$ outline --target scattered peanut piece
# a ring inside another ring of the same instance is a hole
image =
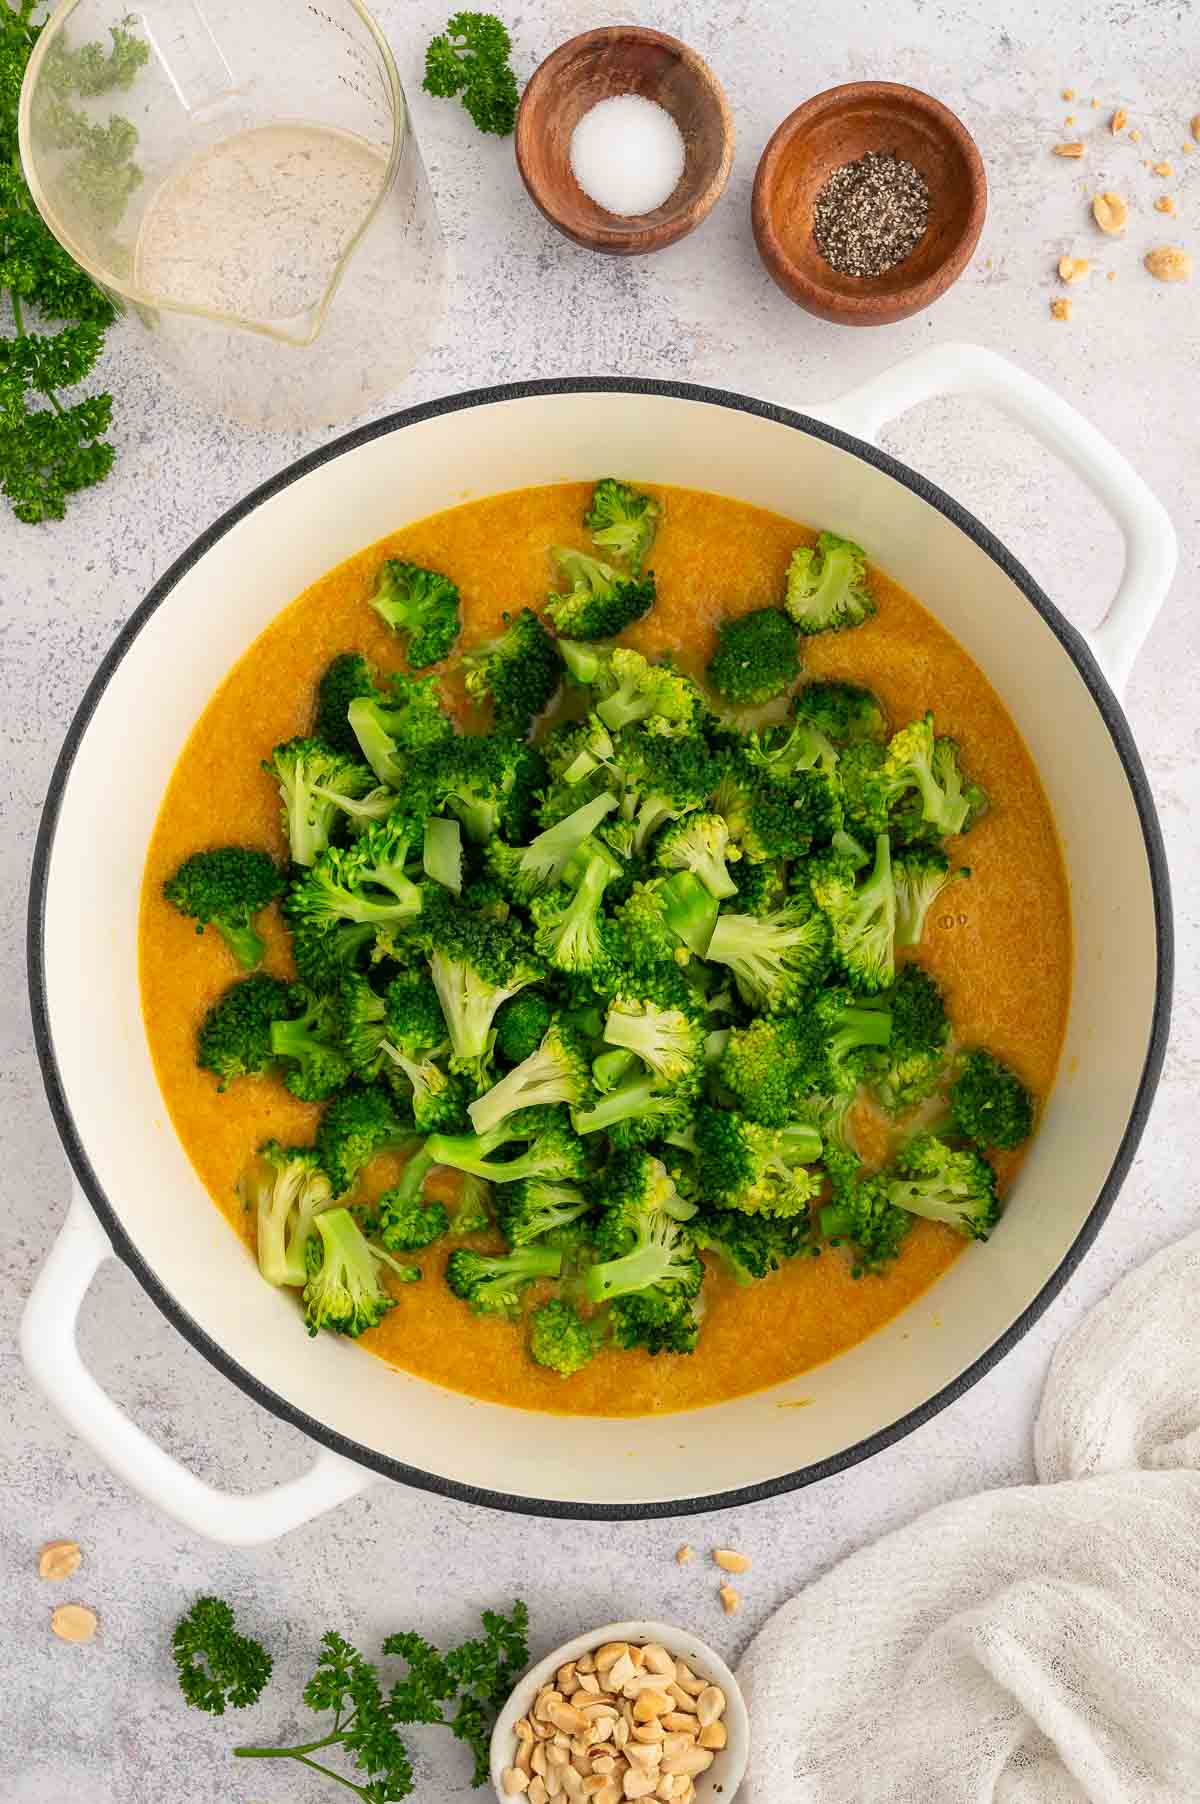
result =
[[[1095,196],[1092,206],[1094,220],[1101,230],[1108,235],[1116,235],[1124,231],[1128,218],[1128,205],[1120,195],[1112,191],[1105,191]]]
[[[1092,97],[1090,101],[1090,106],[1093,108],[1098,108],[1099,104],[1099,99],[1096,97]]]
[[[1151,165],[1154,174],[1164,178],[1168,178],[1172,176],[1174,172],[1171,164],[1165,161],[1161,161]]]
[[[98,1621],[95,1612],[84,1606],[73,1604],[64,1604],[55,1609],[50,1618],[51,1631],[59,1638],[67,1642],[80,1644],[90,1642],[97,1631]]]
[[[677,1564],[681,1566],[687,1565],[695,1559],[695,1551],[689,1544],[684,1544],[678,1548],[675,1557]]]
[[[1071,127],[1077,122],[1074,114],[1066,116],[1064,123],[1066,127]]]
[[[46,1580],[57,1581],[64,1580],[77,1570],[81,1562],[81,1551],[78,1544],[72,1541],[60,1540],[45,1544],[40,1551],[38,1562],[39,1576]]]
[[[751,1570],[752,1562],[750,1557],[734,1549],[724,1548],[713,1549],[713,1560],[722,1570],[736,1574],[743,1574]]]
[[[1118,107],[1114,112],[1110,121],[1110,130],[1114,136],[1123,131],[1128,122],[1127,110],[1123,107]]]
[[[1067,321],[1071,318],[1072,304],[1070,298],[1058,298],[1052,300],[1050,304],[1050,310],[1053,318],[1058,321]]]
[[[1053,154],[1061,158],[1081,159],[1084,155],[1084,145],[1081,141],[1057,143],[1053,148]]]
[[[1062,97],[1064,101],[1072,101],[1075,97],[1075,91],[1072,87],[1067,87],[1062,90]]]
[[[1193,139],[1200,143],[1200,112],[1192,118],[1191,124],[1191,131]]]
[[[1141,141],[1142,134],[1140,130],[1135,127],[1130,130],[1129,136],[1131,141],[1136,143]]]
[[[1115,270],[1109,270],[1107,273],[1107,280],[1111,282],[1116,279],[1116,274]]]
[[[1144,258],[1144,266],[1155,279],[1168,283],[1187,281],[1191,279],[1193,267],[1192,258],[1185,250],[1177,246],[1160,246],[1149,251]]]
[[[1058,264],[1058,275],[1063,282],[1069,284],[1075,284],[1085,279],[1090,270],[1090,263],[1088,259],[1062,256]]]
[[[1184,140],[1182,147],[1183,154],[1191,154],[1194,146],[1190,140]]]
[[[1154,204],[1157,211],[1163,214],[1176,215],[1176,204],[1174,198],[1168,195],[1162,195],[1157,198]]]
[[[721,1585],[719,1592],[721,1602],[726,1615],[732,1615],[739,1609],[741,1600],[740,1595],[732,1586],[726,1583]],[[1063,304],[1069,307],[1069,302]]]

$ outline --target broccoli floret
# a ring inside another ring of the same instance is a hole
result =
[[[889,1046],[892,1034],[892,1017],[890,1009],[875,1001],[863,1002],[846,989],[826,988],[815,999],[804,1023],[804,1035],[811,1050],[808,1088],[830,1093],[856,1090],[877,1050]]]
[[[666,662],[652,663],[632,648],[620,646],[604,651],[596,647],[596,658],[587,662],[572,654],[565,641],[562,652],[573,672],[588,669],[587,681],[600,697],[595,710],[600,723],[614,733],[641,721],[654,736],[672,738],[696,732],[702,723],[705,710],[704,699],[692,680]]]
[[[572,585],[568,592],[549,595],[545,609],[559,633],[574,640],[590,642],[614,637],[644,615],[655,602],[655,580],[653,574],[625,578],[612,566],[580,552],[557,546],[551,551],[565,579]]]
[[[891,1201],[888,1179],[860,1172],[857,1156],[842,1152],[835,1158],[827,1148],[826,1163],[832,1183],[832,1200],[820,1210],[820,1231],[833,1245],[848,1241],[855,1248],[851,1274],[857,1278],[884,1270],[898,1255],[904,1238],[911,1227],[911,1216]]]
[[[495,842],[487,850],[492,867],[517,900],[528,902],[540,893],[552,889],[562,881],[567,868],[585,842],[618,805],[617,796],[605,793],[586,803],[538,835],[524,848],[511,847]]]
[[[305,1320],[310,1336],[322,1329],[355,1337],[378,1324],[395,1303],[382,1285],[381,1266],[388,1266],[403,1283],[421,1276],[417,1268],[401,1266],[372,1247],[347,1209],[333,1207],[315,1216],[315,1233],[308,1242],[308,1275],[303,1294]]]
[[[392,630],[408,638],[406,653],[411,669],[424,669],[444,659],[452,649],[460,630],[459,589],[446,575],[395,559],[389,559],[381,567],[376,592],[370,604]]]
[[[385,788],[377,788],[374,772],[358,759],[338,752],[314,738],[295,738],[276,746],[271,758],[262,767],[278,781],[282,803],[282,818],[293,864],[309,867],[328,845],[340,809],[360,820],[385,817],[397,803],[395,795]]]
[[[289,915],[292,954],[300,981],[312,992],[326,994],[338,990],[345,976],[352,971],[362,955],[375,943],[375,929],[367,923],[346,923],[327,928],[291,918],[290,911],[285,908]]]
[[[590,1063],[584,1043],[568,1022],[561,1018],[552,1021],[537,1049],[482,1096],[470,1104],[468,1114],[475,1133],[486,1134],[519,1109],[564,1103],[572,1107],[580,1106],[591,1094]]]
[[[273,1285],[303,1287],[307,1278],[306,1249],[317,1214],[333,1201],[330,1182],[320,1167],[313,1147],[284,1147],[272,1139],[261,1146],[251,1166],[239,1182],[239,1195],[255,1215],[257,1257],[262,1276]]]
[[[788,569],[785,606],[788,614],[800,633],[809,634],[858,626],[875,612],[876,604],[865,584],[865,554],[855,543],[828,532],[820,533],[816,547],[800,547],[794,552]]]
[[[593,973],[606,957],[601,910],[606,889],[622,871],[610,851],[593,840],[585,843],[575,857],[580,869],[573,887],[562,886],[548,894],[535,897],[530,908],[535,927],[535,946],[537,953],[556,969],[572,975]],[[570,866],[567,872],[568,881],[573,876]]]
[[[603,1130],[615,1146],[629,1148],[641,1146],[686,1123],[690,1115],[692,1100],[687,1090],[662,1088],[654,1074],[639,1071],[601,1097],[590,1108],[573,1112],[572,1119],[576,1132],[583,1136]]]
[[[708,946],[707,959],[730,967],[741,994],[749,1004],[769,1013],[790,1012],[800,1006],[808,991],[820,980],[828,966],[830,938],[825,920],[801,897],[794,897],[778,910],[765,916],[721,913]]]
[[[721,1085],[735,1100],[737,1108],[749,1118],[766,1126],[782,1127],[793,1117],[799,1097],[808,1086],[810,1055],[800,1020],[790,1016],[772,1018],[760,1017],[741,1028],[735,1027],[728,1035],[720,1055],[718,1070]]]
[[[562,1266],[562,1255],[559,1249],[543,1245],[521,1246],[503,1255],[487,1255],[461,1248],[451,1253],[445,1272],[447,1286],[476,1313],[512,1316],[519,1311],[523,1290],[533,1281],[559,1278]]]
[[[589,1266],[584,1281],[585,1295],[595,1305],[610,1303],[623,1296],[650,1291],[678,1292],[688,1299],[699,1293],[703,1280],[703,1268],[692,1242],[676,1217],[662,1209],[646,1208],[638,1216],[628,1251]]]
[[[317,1132],[316,1145],[320,1164],[328,1175],[335,1196],[342,1195],[351,1188],[363,1168],[380,1153],[404,1146],[412,1136],[411,1126],[402,1119],[386,1089],[377,1084],[351,1086],[334,1097],[324,1110]]]
[[[349,650],[334,657],[318,682],[312,735],[336,751],[355,759],[361,756],[359,743],[348,721],[350,703],[359,698],[379,698],[370,666],[361,652]]]
[[[425,1204],[418,1196],[408,1195],[400,1185],[381,1194],[377,1200],[371,1228],[372,1237],[390,1252],[397,1253],[416,1251],[428,1246],[448,1232],[450,1223],[447,1209],[440,1203]]]
[[[878,698],[870,690],[838,681],[816,681],[805,684],[799,692],[793,705],[797,718],[810,724],[835,746],[840,748],[866,741],[884,744],[888,736],[887,720]]]
[[[897,785],[888,768],[886,750],[873,740],[862,740],[849,745],[840,754],[837,772],[845,825],[855,834],[873,837],[889,829],[892,806],[898,795]]]
[[[420,804],[422,813],[445,807],[459,819],[469,840],[479,845],[488,842],[498,833],[515,842],[524,837],[533,815],[537,794],[545,780],[545,763],[539,751],[522,739],[495,732],[487,737],[463,736],[412,763],[408,779]]]
[[[518,735],[526,733],[536,717],[543,712],[560,684],[561,662],[553,639],[535,614],[527,608],[517,615],[501,636],[465,655],[467,692],[477,700],[491,698],[497,724],[506,731]]]
[[[807,719],[798,718],[789,723],[771,725],[751,734],[746,744],[745,755],[749,765],[775,783],[788,784],[801,772],[816,770],[829,774],[837,768],[838,750],[824,733]]]
[[[312,1102],[323,1101],[346,1083],[352,1075],[353,1065],[341,1043],[339,1006],[334,998],[311,993],[298,984],[289,991],[289,1006],[299,1011],[288,1019],[273,1021],[270,1031],[271,1051],[275,1058],[287,1061],[291,1066],[284,1078],[285,1085],[301,1100]]]
[[[953,1149],[935,1135],[927,1132],[912,1140],[900,1154],[887,1192],[893,1206],[952,1227],[967,1238],[986,1240],[1000,1215],[995,1175],[989,1162],[975,1149]]]
[[[662,1160],[642,1148],[628,1148],[615,1151],[604,1176],[600,1194],[601,1212],[595,1233],[595,1248],[600,1257],[610,1259],[623,1255],[633,1248],[646,1217],[655,1214],[667,1215],[677,1222],[686,1222],[697,1213],[696,1205],[684,1198]]]
[[[615,747],[611,732],[594,712],[582,721],[574,720],[560,724],[548,734],[542,745],[550,775],[554,782],[572,789],[612,765],[615,757]]]
[[[266,852],[240,847],[227,847],[193,853],[163,885],[164,897],[186,916],[195,919],[198,934],[209,924],[217,930],[238,962],[247,970],[254,970],[262,960],[265,944],[253,925],[254,918],[283,892],[283,878]]]
[[[390,1067],[407,1079],[410,1090],[409,1104],[417,1129],[427,1134],[452,1132],[464,1126],[467,1110],[467,1094],[462,1076],[456,1072],[446,1072],[433,1058],[413,1059],[385,1039],[381,1050]]]
[[[702,1106],[697,1112],[695,1124],[699,1178],[705,1195],[727,1208],[785,1218],[803,1214],[820,1191],[820,1175],[806,1169],[821,1157],[822,1143],[818,1130],[806,1121],[794,1121],[780,1128],[766,1127],[732,1111]]]
[[[738,1283],[745,1284],[764,1278],[788,1260],[814,1251],[811,1222],[807,1214],[781,1219],[729,1209],[706,1209],[689,1222],[688,1232],[697,1248],[717,1255],[728,1272]]]
[[[892,1032],[888,1051],[873,1061],[872,1085],[880,1101],[889,1113],[898,1114],[922,1101],[937,1088],[944,1075],[949,1026],[941,993],[934,979],[918,965],[910,962],[901,969],[889,998]]]
[[[698,1339],[700,1323],[694,1299],[677,1285],[670,1288],[658,1287],[618,1298],[612,1306],[611,1319],[615,1344],[624,1350],[641,1349],[655,1356],[667,1353],[687,1356],[694,1352]]]
[[[598,547],[626,561],[634,572],[639,571],[653,541],[661,511],[659,504],[649,495],[634,489],[622,481],[606,477],[596,484],[584,521]]]
[[[452,1230],[458,1237],[490,1229],[492,1222],[490,1203],[493,1188],[486,1180],[470,1173],[461,1173],[458,1200],[454,1210]]]
[[[534,960],[524,932],[515,922],[488,920],[449,905],[429,923],[430,971],[455,1058],[461,1061],[481,1060],[487,1053],[495,1013],[509,998],[542,979],[542,967]]]
[[[737,886],[730,874],[726,860],[737,861],[740,857],[739,848],[731,845],[727,824],[718,813],[692,814],[666,828],[660,835],[655,846],[655,860],[661,868],[671,871],[688,871],[698,877],[713,898],[724,899],[737,894]]]
[[[561,1299],[555,1298],[533,1310],[530,1316],[530,1353],[536,1363],[556,1372],[564,1379],[573,1376],[594,1358],[602,1332],[598,1323],[584,1320],[575,1308]]]
[[[662,879],[647,883],[635,883],[629,895],[616,909],[614,917],[614,944],[618,946],[621,960],[634,971],[648,971],[688,956],[686,947],[669,922],[670,903]],[[712,910],[712,919],[706,926],[709,935],[716,918],[716,905],[696,879],[696,891],[704,898],[705,911]]]
[[[517,1247],[556,1234],[574,1224],[587,1214],[591,1205],[582,1191],[570,1183],[532,1179],[502,1186],[497,1205],[497,1220],[501,1231],[511,1247]]]
[[[290,1013],[289,988],[282,980],[259,973],[240,980],[226,991],[208,1010],[199,1030],[197,1044],[197,1064],[219,1078],[218,1091],[224,1091],[233,1079],[266,1071],[274,1059],[271,1042],[272,1026]]]
[[[937,898],[952,882],[970,876],[967,868],[951,870],[945,854],[931,846],[913,846],[893,858],[893,874],[896,891],[896,942],[898,946],[916,946],[922,941],[927,913]]]
[[[700,1085],[704,1070],[704,1026],[681,1008],[666,1006],[646,994],[625,992],[617,996],[609,1007],[603,1036],[609,1044],[635,1054],[654,1073],[664,1086],[694,1092]]]
[[[991,1054],[981,1049],[972,1049],[964,1053],[950,1097],[953,1120],[959,1132],[979,1145],[1011,1150],[1032,1133],[1034,1111],[1033,1098],[1016,1074]]]
[[[364,1075],[375,1076],[383,1062],[383,1043],[388,1036],[387,1007],[385,1000],[361,973],[350,973],[343,980],[336,997],[337,1016],[341,1047],[355,1069]]]
[[[463,854],[461,822],[433,815],[424,821],[422,863],[425,874],[432,881],[439,883],[457,897],[461,895],[463,884]]]
[[[932,712],[896,733],[888,744],[885,767],[896,797],[913,788],[919,797],[921,821],[941,837],[963,832],[986,807],[986,796],[975,786],[965,784],[958,762],[957,749],[952,740],[935,738]]]
[[[757,707],[784,693],[799,678],[800,666],[796,632],[784,613],[775,607],[764,607],[724,623],[720,629],[717,646],[706,670],[710,681],[722,698],[734,707]]]
[[[885,988],[893,981],[896,898],[891,868],[891,848],[887,833],[877,836],[873,869],[863,881],[857,882],[848,861],[833,857],[814,861],[809,873],[812,896],[829,923],[834,954],[849,982],[856,988],[869,993]]]
[[[586,1175],[586,1154],[582,1143],[565,1118],[560,1119],[557,1110],[548,1109],[522,1153],[509,1160],[494,1160],[489,1155],[509,1139],[525,1137],[518,1132],[519,1118],[509,1117],[501,1127],[486,1134],[432,1135],[425,1145],[433,1161],[504,1185],[526,1179],[540,1178],[555,1182],[578,1181]]]
[[[495,1052],[509,1065],[519,1065],[537,1049],[552,1019],[553,1011],[548,1001],[535,991],[525,991],[498,1009],[495,1019]]]
[[[374,825],[349,848],[327,847],[293,890],[288,907],[294,917],[314,927],[328,929],[342,922],[366,924],[376,928],[402,926],[413,921],[421,912],[421,890],[406,872],[410,860],[419,853],[421,827],[406,816],[393,815],[387,821]]]
[[[703,739],[695,734],[679,739],[644,733],[624,734],[618,749],[624,783],[619,820],[601,828],[601,836],[625,859],[642,854],[652,836],[671,822],[706,805],[714,787],[717,773]]]
[[[786,789],[770,782],[756,788],[747,799],[747,805],[740,823],[740,848],[745,858],[754,862],[804,858],[816,840],[829,840],[843,825],[843,805],[838,781],[819,772],[797,773]]]
[[[435,680],[396,673],[392,677],[390,698],[373,693],[350,700],[346,717],[359,749],[381,784],[398,791],[406,787],[406,773],[412,757],[433,747],[446,745],[456,736],[453,724],[442,708]]]
[[[756,916],[769,915],[783,907],[788,898],[787,867],[781,859],[754,860],[744,859],[734,866],[732,873],[735,885],[738,910]]]

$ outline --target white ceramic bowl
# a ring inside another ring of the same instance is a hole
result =
[[[695,1781],[698,1804],[731,1804],[744,1776],[749,1754],[749,1718],[741,1690],[729,1667],[711,1647],[687,1630],[659,1621],[637,1620],[607,1624],[575,1637],[533,1667],[515,1688],[494,1729],[491,1746],[491,1777],[499,1804],[514,1804],[502,1789],[501,1776],[512,1765],[516,1747],[515,1722],[529,1714],[538,1693],[565,1664],[609,1642],[657,1643],[684,1660],[695,1674],[720,1687],[728,1701],[724,1721],[728,1737],[726,1747],[716,1754],[712,1766]]]

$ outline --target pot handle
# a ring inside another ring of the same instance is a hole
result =
[[[264,1492],[241,1495],[222,1492],[206,1484],[155,1442],[107,1395],[84,1365],[77,1346],[77,1324],[82,1303],[101,1265],[115,1253],[83,1194],[75,1188],[64,1225],[36,1281],[21,1322],[20,1343],[27,1370],[66,1422],[131,1488],[196,1534],[227,1544],[249,1546],[271,1541],[360,1493],[374,1480],[368,1471],[328,1449],[320,1449],[307,1473]]]
[[[1118,589],[1100,625],[1083,635],[1113,690],[1121,695],[1136,658],[1168,593],[1177,563],[1177,539],[1165,509],[1115,446],[1053,390],[995,352],[975,345],[954,343],[925,349],[828,404],[808,411],[815,417],[871,443],[885,424],[919,403],[939,396],[964,393],[982,395],[1021,423],[1076,472],[1115,518],[1125,539],[1125,565]]]

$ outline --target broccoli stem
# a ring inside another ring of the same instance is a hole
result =
[[[261,964],[265,951],[265,942],[252,926],[232,926],[217,918],[213,923],[238,962],[248,971],[254,970]]]

